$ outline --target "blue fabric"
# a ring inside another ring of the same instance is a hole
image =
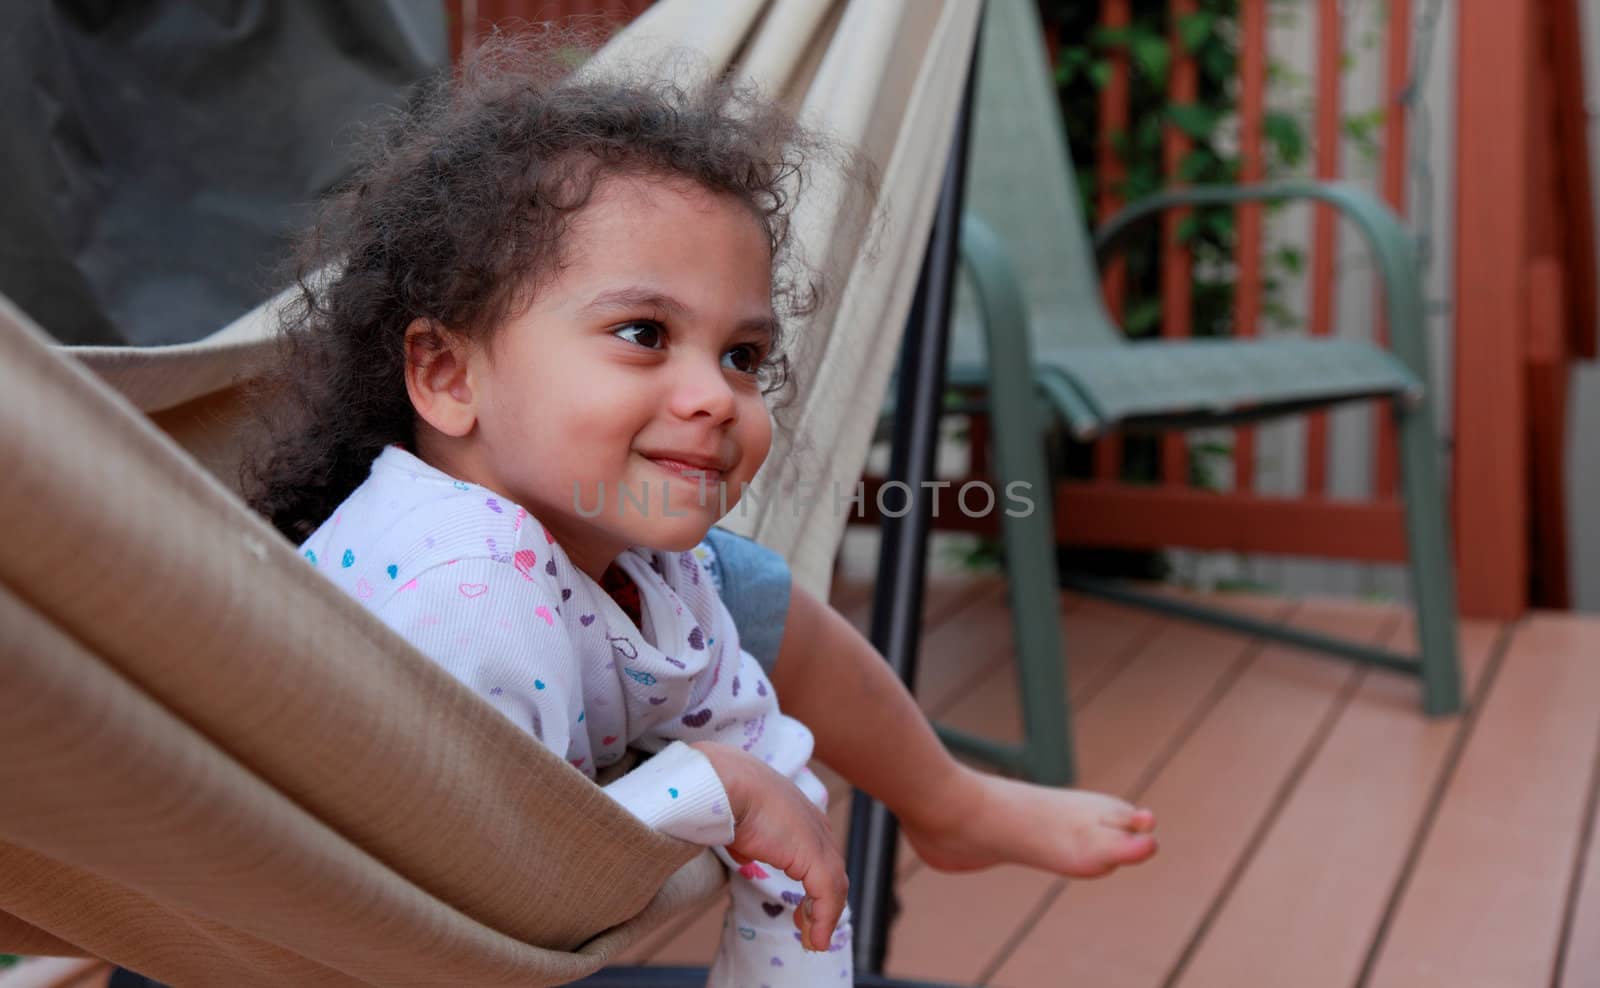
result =
[[[784,558],[774,551],[746,538],[718,528],[711,528],[705,540],[715,557],[711,564],[720,587],[722,598],[738,630],[741,647],[752,655],[770,676],[776,662],[789,606],[792,581],[791,572]]]

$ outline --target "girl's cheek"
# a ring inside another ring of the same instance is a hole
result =
[[[770,452],[773,434],[772,421],[769,413],[762,417],[750,448],[750,457],[756,467],[760,466]]]

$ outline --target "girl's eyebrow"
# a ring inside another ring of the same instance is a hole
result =
[[[628,287],[600,293],[581,308],[583,312],[639,308],[653,309],[665,313],[669,318],[686,319],[693,315],[693,310],[682,302],[656,290],[643,287]],[[757,334],[767,337],[776,337],[778,330],[777,320],[771,314],[762,314],[738,320],[737,331]]]

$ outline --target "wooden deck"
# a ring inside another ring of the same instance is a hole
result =
[[[1600,985],[1600,850],[1593,850],[1600,757],[1600,618],[1541,613],[1512,624],[1465,622],[1461,639],[1472,710],[1462,717],[1431,722],[1421,715],[1416,684],[1405,678],[1190,624],[1064,595],[1070,689],[1083,786],[1119,793],[1157,810],[1162,851],[1155,861],[1096,882],[1071,882],[1017,868],[953,876],[922,866],[902,841],[899,872],[900,915],[892,933],[888,970],[897,976],[1010,988],[1049,986],[1439,986],[1443,988]],[[937,580],[926,607],[918,696],[935,718],[1001,738],[1019,736],[1004,586],[994,577]],[[1231,606],[1381,643],[1408,644],[1409,612],[1392,606],[1341,601],[1227,597]],[[633,954],[635,962],[704,964],[713,953],[721,910],[714,908],[660,933]],[[842,583],[834,602],[861,624],[868,618],[865,586],[858,580]],[[841,782],[835,792],[834,817],[842,830],[849,799]]]
[[[1420,714],[1416,684],[1396,676],[1102,603],[1063,596],[1071,698],[1083,785],[1121,794],[1156,809],[1163,852],[1152,862],[1097,882],[1070,882],[1018,868],[951,876],[922,866],[902,842],[899,875],[901,913],[891,937],[889,972],[951,983],[1029,988],[1040,986],[1439,986],[1445,988],[1600,985],[1600,849],[1594,848],[1600,757],[1600,619],[1541,613],[1511,624],[1465,622],[1461,633],[1472,711],[1461,717],[1430,722]],[[1004,586],[994,577],[948,576],[935,580],[927,604],[918,698],[936,718],[1001,738],[1018,736]],[[1378,642],[1403,645],[1411,632],[1407,613],[1391,606],[1340,601],[1226,597],[1232,606]],[[721,911],[713,907],[657,933],[627,959],[637,962],[703,965],[713,953]],[[865,584],[845,580],[835,602],[860,623],[868,617]],[[829,775],[841,837],[849,800],[843,783]],[[88,985],[34,969],[38,984]],[[0,977],[0,987],[23,983],[26,964]]]

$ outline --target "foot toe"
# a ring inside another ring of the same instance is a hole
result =
[[[1120,860],[1124,864],[1134,864],[1142,862],[1153,856],[1159,848],[1155,838],[1147,834],[1142,834],[1135,836],[1129,836],[1124,843]]]

